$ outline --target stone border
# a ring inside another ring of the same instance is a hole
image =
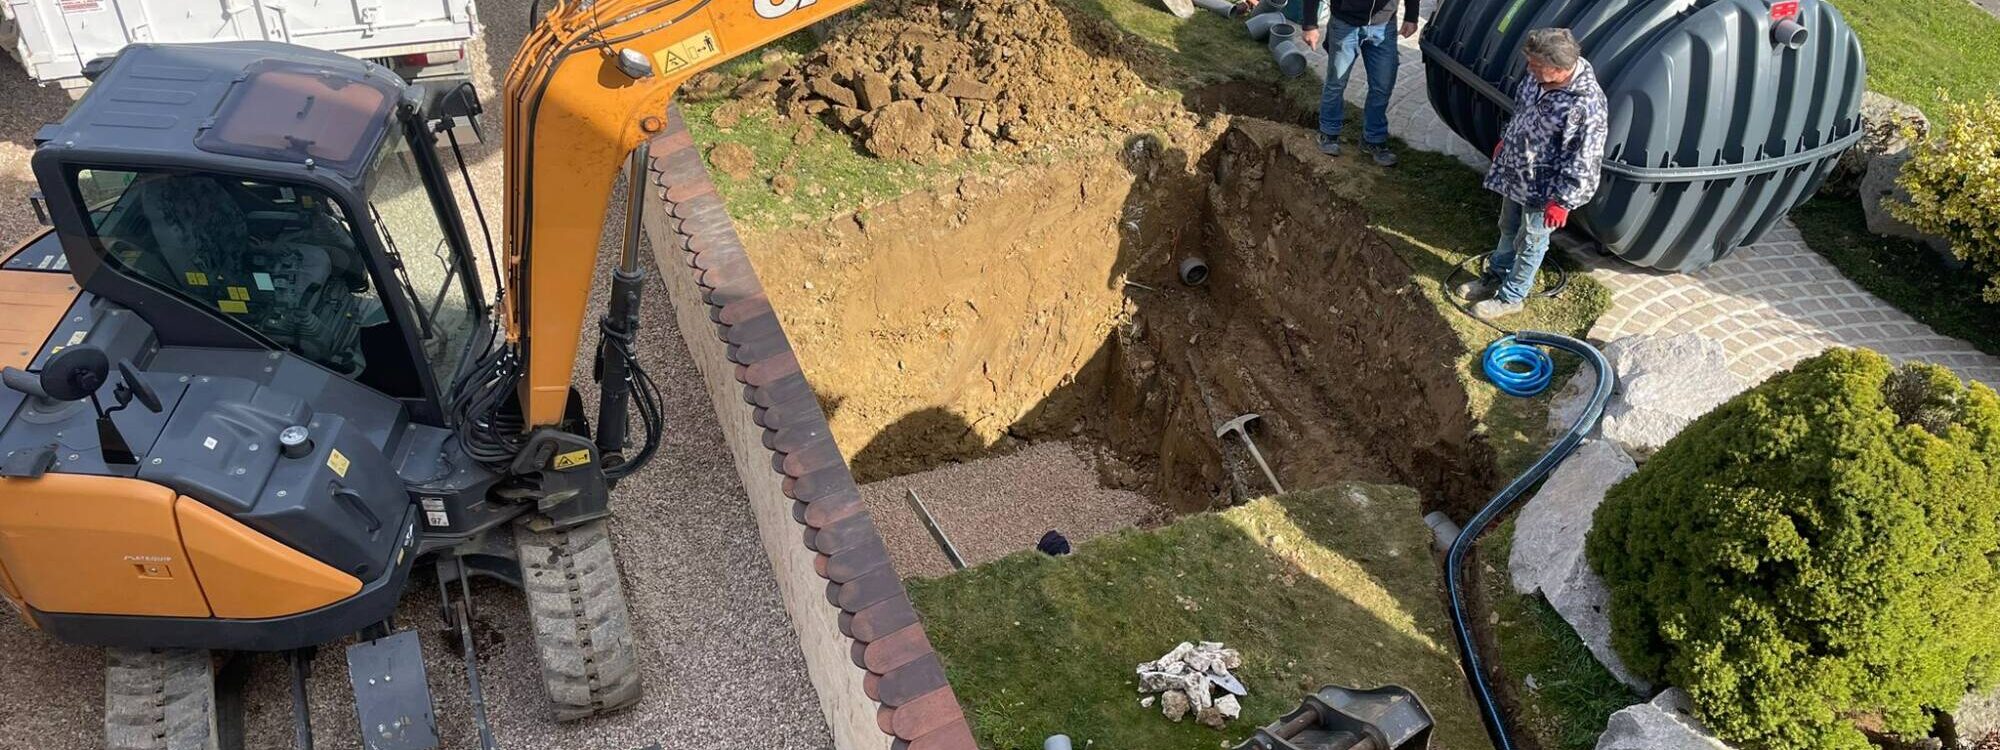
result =
[[[651,142],[651,182],[659,189],[644,202],[644,225],[653,245],[662,279],[694,361],[704,377],[747,494],[831,734],[838,749],[945,750],[977,748],[966,719],[839,450],[831,436],[824,413],[771,306],[677,106],[669,109],[666,129]],[[697,335],[711,325],[717,336]]]

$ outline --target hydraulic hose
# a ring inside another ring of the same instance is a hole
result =
[[[1567,431],[1527,470],[1500,490],[1462,529],[1447,552],[1446,569],[1452,624],[1467,676],[1484,723],[1496,750],[1515,750],[1498,702],[1488,681],[1468,619],[1462,585],[1464,563],[1477,539],[1514,506],[1524,493],[1539,482],[1574,451],[1600,418],[1612,390],[1613,374],[1604,355],[1586,342],[1559,334],[1522,330],[1494,344],[1529,349],[1542,345],[1565,350],[1585,359],[1596,374],[1596,384],[1587,407],[1573,422]],[[1546,364],[1549,355],[1538,350],[1534,353]],[[1488,347],[1489,361],[1495,348]],[[1544,376],[1542,387],[1548,385]]]

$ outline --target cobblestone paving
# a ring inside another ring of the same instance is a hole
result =
[[[1635,334],[1696,332],[1725,342],[1733,371],[1754,383],[1831,346],[1863,347],[1879,351],[1897,361],[1926,361],[1948,366],[1964,377],[2000,387],[2000,359],[1980,352],[1962,341],[1941,335],[1844,278],[1834,266],[1806,247],[1796,226],[1787,218],[1757,244],[1743,247],[1709,268],[1693,274],[1666,274],[1585,253],[1573,253],[1613,294],[1613,306],[1594,326],[1588,336],[1600,342]],[[1413,148],[1450,155],[1483,171],[1487,158],[1450,132],[1429,104],[1422,55],[1414,39],[1403,39],[1397,87],[1390,102],[1390,131]],[[1358,71],[1344,94],[1350,103],[1361,107],[1367,91]],[[1313,56],[1313,75],[1325,79],[1325,59]]]

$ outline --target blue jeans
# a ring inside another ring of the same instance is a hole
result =
[[[1393,22],[1364,26],[1354,26],[1332,19],[1324,28],[1324,42],[1328,56],[1328,74],[1321,94],[1319,130],[1328,137],[1338,137],[1343,127],[1345,112],[1344,92],[1357,57],[1364,62],[1369,89],[1364,110],[1363,142],[1371,144],[1385,144],[1389,138],[1387,110],[1398,72],[1399,56]]]
[[[1522,302],[1532,293],[1539,268],[1549,248],[1552,231],[1547,225],[1543,210],[1527,210],[1522,204],[1504,199],[1499,225],[1500,236],[1496,247],[1487,262],[1486,279],[1500,284],[1496,297],[1503,302],[1514,303]]]

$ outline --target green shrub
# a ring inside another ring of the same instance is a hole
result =
[[[1932,139],[1925,141],[1907,135],[1914,143],[1911,160],[1904,165],[1896,182],[1911,194],[1909,203],[1891,202],[1890,214],[1923,232],[1949,240],[1954,254],[1987,280],[1983,295],[1988,302],[2000,302],[2000,94],[1988,94],[1981,103],[1947,102],[1943,127],[1936,128]]]
[[[1923,736],[1931,726],[1924,707],[1951,709],[1968,688],[2000,679],[2000,417],[2000,397],[1983,385],[1964,386],[1949,370],[1924,364],[1897,369],[1872,351],[1833,350],[1773,378],[1696,421],[1632,476],[1608,492],[1587,542],[1588,560],[1611,588],[1613,644],[1629,666],[1649,678],[1687,689],[1701,718],[1721,737],[1749,750],[1813,750],[1869,747],[1850,720],[1866,714],[1896,734]]]

